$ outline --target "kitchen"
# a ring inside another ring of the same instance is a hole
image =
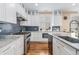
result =
[[[77,3],[0,3],[0,55],[79,55],[79,26],[78,28],[79,24],[79,4]]]

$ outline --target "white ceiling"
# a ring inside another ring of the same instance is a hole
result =
[[[72,6],[72,3],[38,3],[38,6],[35,6],[35,3],[24,3],[24,7],[27,9],[36,10],[42,11],[45,10],[49,10],[47,11],[51,10],[49,11],[57,9],[56,10],[58,9],[65,10],[74,10],[78,11],[79,9],[79,4],[77,2],[75,6]]]

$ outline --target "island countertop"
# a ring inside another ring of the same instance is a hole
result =
[[[61,38],[56,35],[54,35],[52,36],[63,42],[76,49],[77,50],[79,50],[79,43],[74,43],[67,41],[62,38]]]
[[[17,40],[17,38],[19,38],[24,35],[4,35],[0,35],[0,51],[1,49],[2,48],[11,43]],[[5,38],[3,37],[5,36]],[[2,37],[2,38],[1,39],[1,37]]]

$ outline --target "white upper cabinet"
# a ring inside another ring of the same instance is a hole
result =
[[[23,5],[17,4],[16,5],[16,11],[19,15],[20,13],[20,16],[24,18],[26,20],[27,20],[27,16],[28,18],[26,11],[25,13],[25,9],[21,6]]]
[[[1,4],[0,2],[0,21],[5,21],[5,4]]]
[[[6,4],[6,21],[12,23],[17,23],[16,18],[16,5],[14,4]]]
[[[32,11],[29,11],[29,9],[27,15],[28,13],[28,18],[27,16],[28,20],[26,21],[21,21],[20,24],[22,26],[39,26],[40,25],[39,22],[40,24],[39,20],[40,22],[39,16],[35,11],[33,15]]]
[[[53,14],[40,14],[40,29],[42,29],[42,31],[49,31],[50,29],[49,30],[51,23],[51,15]]]
[[[39,26],[39,22],[38,15],[28,15],[28,19],[27,23],[28,21],[27,25],[30,26]]]
[[[12,23],[16,23],[16,10],[15,6],[16,8],[15,4],[6,3],[2,3],[1,5],[0,3],[0,21],[2,21]]]
[[[32,21],[32,25],[35,26],[40,26],[40,21],[38,13],[37,15],[34,15]]]

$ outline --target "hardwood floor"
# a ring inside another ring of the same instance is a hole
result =
[[[27,53],[27,55],[49,55],[50,53],[49,52],[48,43],[44,43],[36,42],[31,42],[30,45],[30,47]]]

